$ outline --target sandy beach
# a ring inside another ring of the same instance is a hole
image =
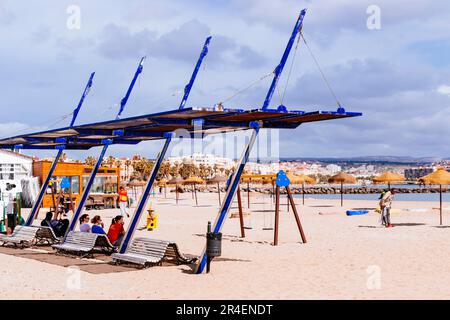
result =
[[[52,251],[38,248],[20,250],[6,249],[0,253],[0,289],[3,299],[450,299],[450,259],[448,243],[450,219],[448,203],[444,203],[444,227],[439,227],[438,202],[394,202],[394,207],[401,212],[392,215],[392,221],[396,226],[390,229],[382,228],[379,223],[379,214],[373,211],[377,204],[373,201],[346,200],[342,209],[338,200],[316,200],[308,196],[304,206],[296,199],[308,243],[302,245],[292,212],[287,212],[284,204],[280,217],[279,247],[272,246],[273,231],[261,230],[274,224],[273,204],[268,196],[254,194],[250,210],[244,205],[245,212],[251,214],[246,219],[246,225],[251,226],[244,239],[239,238],[239,219],[228,219],[223,230],[224,238],[221,257],[213,261],[210,274],[194,275],[190,266],[167,265],[141,270],[125,267],[108,266],[108,271],[102,272],[101,266],[111,258],[79,259],[65,258],[58,264],[53,263]],[[214,221],[218,210],[217,195],[200,193],[198,207],[189,194],[182,194],[180,204],[174,206],[174,194],[150,199],[159,217],[159,226],[155,231],[138,230],[135,235],[175,241],[184,254],[199,255],[204,247],[207,220]],[[108,226],[112,217],[120,212],[117,208],[108,210],[88,211],[89,215],[100,214]],[[367,208],[371,210],[368,215],[347,217],[344,211],[355,208]],[[230,213],[237,212],[235,204]],[[81,265],[78,270],[70,266]],[[145,217],[140,221],[143,227]]]

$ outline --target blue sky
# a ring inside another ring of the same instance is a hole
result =
[[[179,105],[180,94],[172,94],[181,90],[187,82],[206,36],[213,35],[210,51],[188,102],[189,106],[210,106],[229,97],[238,89],[272,71],[280,58],[299,12],[303,8],[308,8],[303,32],[324,70],[342,105],[349,111],[362,111],[365,117],[325,123],[306,124],[293,131],[280,133],[280,155],[302,157],[380,155],[425,156],[450,157],[450,2],[441,0],[353,1],[234,0],[226,1],[75,1],[45,1],[0,0],[0,36],[2,41],[0,83],[2,89],[0,129],[0,137],[66,125],[69,120],[60,118],[74,109],[91,71],[97,71],[93,88],[76,123],[113,119],[119,101],[123,97],[141,56],[148,55],[144,70],[123,115],[128,116],[172,109]],[[336,110],[336,104],[326,88],[306,48],[301,43],[283,103],[289,108],[307,110]],[[248,91],[227,103],[228,107],[260,107],[270,82],[267,78]],[[134,148],[112,147],[111,154],[129,156],[138,151],[152,158],[159,148],[160,143],[145,143]],[[369,30],[366,26],[368,5],[379,5],[381,16],[381,30]],[[76,4],[81,10],[80,30],[67,29],[67,7]],[[280,92],[285,90],[287,69],[280,83]],[[273,101],[274,107],[281,102],[276,94]]]

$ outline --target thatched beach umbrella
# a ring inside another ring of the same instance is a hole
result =
[[[443,168],[439,168],[438,170],[434,172],[419,179],[419,181],[425,184],[430,184],[439,185],[440,187],[440,225],[442,225],[442,216],[443,212],[442,199],[442,185],[449,185],[450,183],[450,173],[446,170]]]
[[[167,185],[169,181],[168,179],[163,178],[158,181],[157,182],[157,186],[165,188],[164,189],[164,196],[166,199],[166,195]]]
[[[228,178],[222,175],[215,175],[214,177],[208,180],[207,179],[207,184],[216,184],[217,186],[218,193],[219,205],[221,205],[221,197],[220,188],[220,184],[226,182]]]
[[[329,178],[328,182],[331,183],[340,183],[341,187],[341,192],[340,190],[341,196],[341,208],[343,205],[343,185],[344,183],[349,184],[356,183],[356,178],[353,176],[343,172],[340,173]]]
[[[199,184],[203,184],[206,182],[201,178],[196,176],[192,176],[183,181],[183,184],[186,185],[191,185],[192,187],[192,191],[193,199],[195,196],[195,200],[197,206],[198,205],[198,201],[196,189],[196,185]]]
[[[178,191],[178,185],[182,184],[184,180],[182,178],[179,174],[178,176],[174,177],[168,181],[168,184],[175,185],[176,197],[176,204],[178,205],[179,198]]]
[[[292,185],[302,185],[302,198],[303,206],[305,203],[305,188],[304,190],[305,184],[313,184],[316,182],[315,179],[309,176],[303,174],[297,175],[292,174],[288,173],[287,175]]]
[[[390,172],[386,172],[377,177],[373,178],[373,182],[376,183],[386,183],[388,184],[388,188],[390,191],[391,187],[390,184],[392,183],[401,182],[405,181],[405,177],[403,175],[395,173]]]
[[[134,197],[137,201],[137,188],[140,187],[141,187],[141,190],[145,185],[146,183],[143,181],[135,179],[133,179],[126,185],[131,188],[134,194]]]

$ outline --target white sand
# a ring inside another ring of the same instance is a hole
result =
[[[0,291],[4,299],[227,299],[450,299],[449,246],[450,228],[437,228],[439,220],[436,202],[395,202],[393,207],[401,209],[425,208],[427,212],[413,212],[404,210],[400,213],[392,216],[392,222],[399,225],[391,229],[380,228],[378,222],[379,215],[372,211],[367,216],[345,217],[345,210],[353,208],[373,208],[378,204],[368,201],[345,201],[343,209],[339,207],[339,200],[317,200],[307,199],[306,206],[302,206],[300,198],[296,200],[308,242],[301,245],[293,214],[282,210],[280,224],[280,246],[272,247],[273,231],[262,231],[266,219],[266,226],[273,223],[274,213],[257,212],[273,209],[267,196],[254,195],[252,199],[251,223],[254,230],[246,230],[247,238],[239,239],[239,219],[227,219],[224,229],[223,253],[221,258],[213,262],[210,275],[193,275],[188,266],[173,266],[157,267],[137,271],[103,274],[80,273],[80,287],[76,288],[76,277],[71,269],[23,258],[0,254]],[[189,194],[182,195],[183,199],[178,207],[173,205],[173,194],[170,199],[151,200],[159,216],[159,227],[154,232],[138,231],[136,235],[176,241],[184,253],[200,255],[206,239],[198,234],[205,234],[207,220],[214,221],[218,210],[216,194],[199,194],[200,207],[195,207]],[[120,210],[104,210],[100,211],[88,211],[89,215],[101,214],[106,224]],[[450,215],[444,214],[444,225],[450,225]],[[249,213],[244,196],[244,210]]]

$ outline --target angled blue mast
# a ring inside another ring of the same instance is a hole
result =
[[[58,152],[56,156],[42,185],[39,193],[26,222],[26,226],[31,226],[39,210],[42,203],[43,198],[46,192],[51,179],[56,168],[58,162],[64,151],[64,145],[56,147],[58,148]],[[79,112],[83,104],[85,99],[88,94],[93,83],[93,79],[96,72],[91,73],[91,74],[87,84],[79,102],[73,113],[73,116],[69,127],[73,127],[77,118]]]
[[[216,233],[220,232],[225,222],[237,189],[239,186],[240,179],[250,155],[250,153],[257,138],[260,128],[260,123],[256,122],[252,122],[250,126],[252,129],[252,134],[244,149],[240,160],[236,167],[235,171],[231,177],[227,192],[213,227],[213,232]],[[267,110],[280,77],[298,33],[301,29],[304,17],[306,13],[306,9],[302,10],[296,23],[292,34],[289,40],[288,44],[279,64],[275,69],[274,74],[274,78],[269,89],[262,109]],[[207,258],[206,247],[202,253],[197,268],[196,273],[201,274],[204,270],[206,266],[208,257]]]
[[[184,95],[179,108],[180,110],[184,108],[195,80],[202,63],[204,58],[205,58],[208,53],[208,47],[210,43],[212,37],[210,35],[206,40],[194,70],[190,80],[188,84],[185,86],[184,91]]]
[[[73,116],[70,125],[70,127],[73,127],[77,118],[79,112],[83,104],[85,98],[88,94],[91,88],[93,83],[93,80],[95,73],[94,71],[93,73],[91,73],[90,77],[83,93],[80,100],[78,105],[75,109],[73,113]]]
[[[157,175],[173,137],[173,134],[165,134],[166,139],[162,149],[157,157],[142,195],[141,196],[131,220],[130,225],[125,235],[119,250],[120,254],[125,252],[133,236],[139,222],[142,213],[145,209],[147,205],[149,195],[151,191]],[[185,105],[203,60],[208,52],[208,46],[211,40],[211,35],[206,40],[188,85],[186,85],[184,93],[179,109],[183,109]]]
[[[279,64],[274,71],[274,78],[267,94],[263,106],[262,110],[267,110],[271,101],[274,92],[276,88],[278,82],[288,58],[294,43],[297,36],[301,30],[303,22],[304,17],[306,13],[306,9],[303,9],[300,13],[299,17],[296,23],[293,31],[286,48],[284,53]]]
[[[93,169],[83,192],[81,196],[80,201],[76,209],[73,217],[66,234],[66,236],[69,231],[73,231],[84,208],[85,203],[88,197],[96,176],[101,165],[104,157],[105,156],[109,146],[113,141],[111,138],[102,140],[103,147],[98,159]],[[117,115],[116,120],[120,118],[120,116],[124,109],[130,96],[136,82],[136,81],[143,70],[144,61],[146,57],[144,56],[140,61],[140,62],[124,98],[121,101],[119,110]]]
[[[119,119],[126,105],[138,77],[142,72],[144,63],[145,58],[146,59],[145,55],[144,57],[142,57],[139,64],[134,76],[126,93],[125,97],[121,100],[120,107],[119,111],[116,117],[116,119]]]

